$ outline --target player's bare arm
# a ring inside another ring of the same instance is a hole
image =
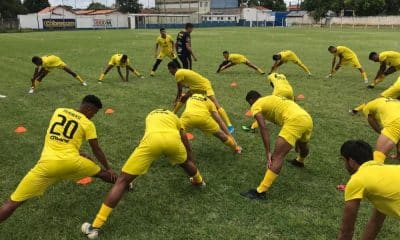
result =
[[[381,132],[381,127],[380,125],[373,115],[369,114],[371,115],[368,115],[368,121],[369,125],[374,129],[375,133],[376,131],[379,135]]]
[[[104,153],[98,143],[98,140],[96,139],[92,139],[88,140],[89,144],[91,147],[92,151],[96,158],[102,165],[106,170],[112,170],[108,162]]]
[[[121,71],[121,67],[117,66],[117,70],[120,77],[122,81],[125,81]]]
[[[254,117],[256,120],[258,124],[260,129],[260,133],[262,138],[265,150],[266,156],[268,159],[266,160],[270,161],[271,158],[270,145],[269,133],[266,127],[265,121],[263,116],[262,113],[257,113]]]
[[[158,46],[159,48],[158,44],[158,42],[155,46],[155,55],[154,55],[156,59],[158,55]]]
[[[191,41],[189,41],[185,44],[187,49],[192,57],[193,57],[194,61],[197,61],[197,59],[194,54],[191,47]]]
[[[125,69],[126,71],[125,83],[126,82],[128,82],[129,78],[129,74],[130,68],[128,64]]]
[[[177,83],[177,93],[175,101],[175,105],[178,101],[180,101],[183,89],[183,85],[181,83]]]
[[[361,199],[353,199],[355,200],[346,201],[342,220],[342,224],[340,230],[339,237],[338,235],[338,240],[351,240],[353,237],[354,231],[354,227],[356,222],[358,211],[360,204]]]
[[[365,228],[362,236],[362,240],[372,240],[376,239],[377,236],[381,229],[386,218],[386,215],[383,214],[376,209],[375,210],[374,208],[373,213],[367,224]]]
[[[385,73],[386,67],[386,63],[384,62],[382,62],[375,78],[375,80],[379,78]]]

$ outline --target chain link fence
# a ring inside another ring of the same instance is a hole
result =
[[[10,19],[6,19],[0,18],[0,32],[17,31],[19,30],[19,20],[16,18]]]

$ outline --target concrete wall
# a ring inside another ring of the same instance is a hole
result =
[[[211,0],[211,8],[237,8],[239,6],[238,1],[239,0]]]
[[[286,18],[286,22],[287,26],[298,25],[309,25],[314,24],[316,23],[314,19],[310,16],[308,15],[306,15],[302,17],[301,16],[297,17],[288,17]]]
[[[243,8],[241,14],[241,19],[245,19],[247,21],[275,21],[275,19],[273,15],[272,16],[272,11],[264,11],[254,8]]]

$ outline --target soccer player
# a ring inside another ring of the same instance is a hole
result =
[[[62,180],[71,180],[75,181],[88,176],[98,177],[107,182],[114,183],[117,176],[111,168],[103,152],[98,143],[95,125],[91,120],[102,106],[100,99],[93,95],[89,95],[84,97],[78,110],[67,108],[57,108],[50,121],[45,138],[45,142],[40,160],[28,173],[22,180],[15,191],[7,201],[0,207],[0,223],[10,217],[17,208],[23,204],[26,200],[43,195],[48,187]],[[105,169],[103,169],[95,163],[85,154],[80,151],[81,143],[87,139],[95,156]]]
[[[80,82],[82,86],[87,86],[87,83],[77,74],[70,69],[65,62],[64,62],[58,57],[54,55],[48,55],[40,57],[36,56],[32,57],[32,62],[35,66],[36,65],[33,76],[31,80],[31,87],[29,91],[29,93],[34,93],[35,90],[43,79],[43,78],[47,76],[50,71],[57,68],[63,70],[72,76]]]
[[[399,70],[400,68],[400,53],[395,51],[386,51],[380,53],[372,52],[369,54],[369,58],[371,61],[378,62],[380,63],[380,67],[376,76],[373,82],[369,85],[368,84],[368,88],[374,88],[374,87],[385,79],[385,77]]]
[[[187,100],[185,110],[182,114],[180,119],[181,119],[183,129],[188,132],[195,128],[200,130],[206,134],[211,134],[220,139],[223,143],[229,147],[236,153],[241,154],[242,148],[238,145],[233,137],[230,133],[222,119],[219,114],[214,103],[206,96],[202,94],[194,94]]]
[[[331,72],[328,76],[328,77],[332,77],[341,67],[341,66],[352,65],[352,67],[357,68],[360,72],[362,76],[365,83],[368,83],[368,79],[367,75],[365,71],[361,65],[357,56],[356,53],[349,48],[344,46],[339,46],[335,47],[331,45],[328,49],[328,50],[333,56]],[[336,63],[336,59],[338,56],[339,60],[337,64]]]
[[[186,69],[181,69],[173,62],[168,63],[168,69],[171,74],[175,77],[177,84],[177,95],[175,100],[174,113],[176,113],[183,104],[185,102],[185,98],[189,97],[193,93],[200,93],[204,94],[214,103],[216,107],[218,112],[226,124],[230,133],[234,133],[234,128],[226,112],[219,103],[216,97],[210,81],[206,78],[194,71]],[[189,91],[183,97],[182,94],[183,87],[188,87]]]
[[[309,76],[311,76],[311,72],[309,70],[302,62],[294,52],[289,50],[285,50],[273,55],[273,59],[275,62],[271,69],[270,73],[268,74],[274,73],[281,65],[290,61],[299,66],[306,72],[307,72]]]
[[[345,191],[345,203],[342,222],[338,239],[341,240],[349,240],[353,239],[353,235],[358,212],[361,202],[364,198],[371,202],[374,207],[371,218],[369,220],[362,235],[362,239],[375,239],[380,231],[387,216],[400,219],[400,166],[392,165],[384,165],[375,161],[371,161],[373,157],[372,149],[370,145],[363,141],[357,141],[351,140],[344,143],[341,148],[341,154],[347,170],[351,175],[351,177],[347,184]]]
[[[179,32],[177,38],[175,46],[176,47],[176,51],[184,69],[192,69],[192,56],[194,61],[198,61],[194,54],[192,48],[191,41],[191,37],[190,35],[193,30],[194,26],[190,23],[186,23],[184,31]]]
[[[168,57],[173,61],[179,66],[180,66],[179,61],[178,63],[177,57],[174,51],[174,42],[171,36],[167,34],[165,28],[161,28],[160,31],[160,35],[157,39],[156,42],[155,53],[156,61],[153,66],[150,76],[154,76],[157,69],[159,65],[163,60],[166,57]],[[157,50],[160,48],[160,51]]]
[[[374,155],[374,160],[383,163],[394,147],[399,143],[400,137],[400,100],[394,99],[381,97],[367,103],[363,109],[364,114],[367,118],[370,125],[379,135],[376,144]]]
[[[222,64],[220,64],[219,69],[218,67],[217,73],[219,73],[226,69],[238,64],[244,64],[251,68],[255,70],[262,75],[266,73],[261,69],[255,65],[250,62],[244,55],[239,54],[229,53],[228,51],[224,51],[223,54],[224,60]]]
[[[92,224],[86,223],[82,225],[82,232],[92,239],[97,238],[99,229],[103,226],[111,212],[117,205],[123,196],[129,184],[138,176],[146,174],[152,163],[163,155],[168,157],[173,165],[179,164],[190,177],[192,185],[204,188],[205,184],[201,175],[194,162],[192,152],[189,141],[186,136],[186,132],[182,128],[179,118],[173,113],[167,110],[157,109],[148,114],[146,121],[146,128],[144,136],[141,141],[139,146],[136,148],[123,167],[122,172],[114,185],[107,195],[97,215]]]
[[[304,168],[304,161],[309,153],[309,148],[308,143],[310,139],[313,128],[313,122],[311,117],[307,112],[294,102],[285,98],[272,95],[263,97],[256,91],[251,91],[246,95],[246,100],[251,106],[251,111],[259,126],[261,135],[263,141],[268,164],[268,168],[263,180],[256,189],[250,189],[249,191],[241,193],[241,195],[251,199],[257,199],[261,200],[266,198],[266,193],[278,176],[283,165],[284,159],[291,149],[294,147],[299,154],[296,159],[291,160],[290,163],[297,167]],[[270,140],[270,136],[265,124],[265,119],[280,126],[281,130],[275,142],[275,148],[271,155]]]
[[[107,66],[103,73],[102,73],[99,78],[97,83],[102,84],[103,81],[106,74],[115,66],[117,67],[118,73],[122,81],[128,82],[129,78],[129,73],[130,71],[140,78],[144,78],[141,74],[130,65],[130,61],[127,55],[125,54],[114,54],[109,61]],[[123,76],[121,72],[121,68],[125,68],[126,70],[126,74],[125,79]]]

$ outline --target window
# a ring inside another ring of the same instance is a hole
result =
[[[208,2],[204,2],[204,7],[208,7]]]
[[[202,6],[203,2],[199,2],[200,6],[201,8]]]
[[[231,17],[228,17],[228,20],[231,20]]]
[[[212,18],[210,16],[209,18],[210,22]]]

